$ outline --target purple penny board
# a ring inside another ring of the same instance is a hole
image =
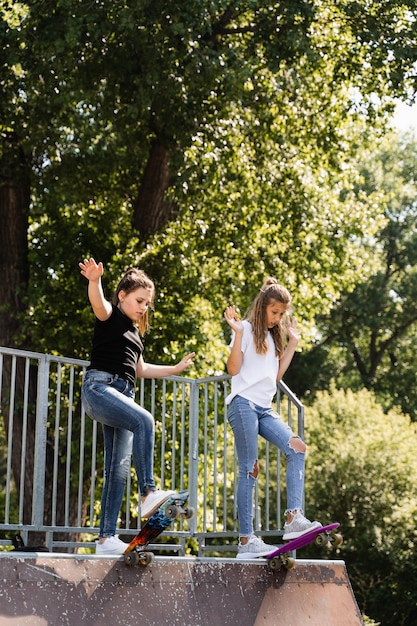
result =
[[[270,559],[282,555],[287,555],[293,551],[304,547],[314,542],[317,536],[322,534],[330,536],[340,525],[339,523],[334,523],[317,528],[308,532],[301,536],[294,539],[279,547],[264,557]]]

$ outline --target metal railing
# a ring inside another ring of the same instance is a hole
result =
[[[19,532],[25,541],[40,537],[50,551],[91,551],[98,532],[100,498],[103,479],[103,452],[101,426],[86,415],[80,400],[81,383],[88,361],[5,348],[0,348],[0,542],[0,546],[10,546],[10,534]],[[196,515],[192,520],[176,522],[160,537],[162,542],[152,547],[182,553],[188,552],[200,554],[234,552],[238,535],[236,502],[237,464],[232,432],[227,422],[226,397],[230,389],[230,376],[224,375],[199,379],[172,376],[164,379],[138,380],[137,401],[151,412],[155,419],[155,462],[157,485],[163,489],[189,489],[189,506],[195,507]],[[259,438],[260,471],[255,494],[254,518],[257,531],[264,536],[280,536],[285,482],[280,479],[284,469],[279,450]],[[133,467],[128,480],[118,533],[128,539],[140,528],[136,479]],[[304,436],[304,413],[302,404],[283,382],[277,389],[277,409],[300,436]]]

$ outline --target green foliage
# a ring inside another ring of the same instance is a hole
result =
[[[331,311],[317,316],[317,343],[300,361],[299,379],[301,387],[295,386],[301,393],[327,387],[332,376],[340,387],[347,385],[355,389],[365,387],[374,390],[385,407],[399,406],[415,419],[417,408],[415,399],[410,390],[415,386],[415,361],[413,356],[417,326],[415,303],[417,283],[416,263],[417,259],[417,182],[415,174],[417,139],[411,136],[400,137],[390,134],[381,144],[366,154],[360,169],[362,184],[355,192],[359,197],[365,192],[368,197],[377,199],[386,219],[372,236],[366,230],[359,239],[370,261],[370,274],[361,279],[358,275],[352,285],[343,290],[340,300]],[[314,379],[308,372],[314,371]]]
[[[151,333],[146,339],[146,360],[171,362],[190,349],[198,352],[193,376],[222,372],[229,337],[221,318],[225,305],[234,302],[243,313],[267,274],[276,275],[293,293],[297,317],[302,320],[304,353],[313,339],[321,346],[289,371],[287,381],[297,371],[304,372],[293,388],[304,393],[327,387],[333,375],[339,385],[373,386],[386,406],[400,402],[410,413],[414,410],[415,362],[413,348],[416,331],[412,316],[415,299],[414,183],[409,186],[414,166],[412,158],[398,159],[397,147],[377,158],[369,146],[376,146],[395,96],[404,98],[415,92],[416,2],[367,0],[328,2],[191,0],[181,3],[165,0],[91,2],[35,0],[27,4],[5,1],[1,5],[0,41],[4,59],[0,71],[1,180],[9,181],[17,171],[15,147],[32,180],[29,239],[30,283],[20,342],[41,351],[88,358],[93,319],[77,262],[90,254],[105,262],[105,290],[109,296],[126,266],[141,265],[156,282],[157,298]],[[393,597],[392,612],[399,610],[400,589],[415,605],[415,594],[409,583],[413,565],[396,557],[415,511],[404,492],[405,468],[393,469],[394,458],[412,461],[398,432],[383,440],[396,413],[380,414],[372,403],[366,416],[373,428],[366,445],[356,425],[368,403],[366,393],[350,416],[350,428],[345,432],[345,415],[332,406],[328,421],[340,417],[323,437],[320,458],[333,449],[331,464],[316,471],[319,502],[328,502],[327,518],[338,516],[348,530],[360,527],[361,538],[347,545],[365,579],[356,576],[357,590],[376,616],[377,590]],[[156,189],[171,206],[170,223],[145,241],[131,226],[151,147],[157,139],[169,154],[170,188]],[[371,463],[383,461],[388,455],[387,476],[397,491],[391,497]],[[363,551],[364,539],[374,547],[382,584],[368,572],[369,554]],[[385,554],[380,534],[391,524],[396,543]],[[372,372],[369,347],[383,348],[388,339],[392,340]],[[332,489],[320,489],[320,471],[331,472],[334,464]],[[341,454],[348,444],[362,452]],[[402,457],[392,446],[401,440]]]
[[[212,142],[202,135],[198,137],[194,147],[187,152],[177,195],[177,203],[182,207],[181,214],[136,257],[136,262],[145,267],[154,278],[163,297],[157,304],[157,315],[162,305],[161,318],[169,321],[170,331],[187,341],[204,327],[208,333],[207,317],[200,318],[200,309],[191,306],[196,294],[204,293],[212,311],[211,335],[205,335],[197,350],[213,345],[213,339],[219,334],[223,310],[232,301],[244,313],[267,274],[275,275],[291,289],[297,317],[303,320],[305,346],[309,343],[316,315],[337,300],[343,287],[348,288],[358,275],[365,276],[369,271],[369,254],[363,254],[358,238],[361,228],[373,233],[379,224],[372,197],[352,202],[355,177],[353,166],[347,165],[353,156],[346,153],[346,171],[327,178],[316,164],[317,153],[306,151],[301,160],[299,156],[287,157],[279,166],[280,150],[269,141],[267,132],[263,137],[269,150],[269,160],[251,143],[250,130],[255,122],[250,117],[238,119],[233,124],[225,123],[216,129]],[[288,142],[297,118],[290,118],[286,132]],[[347,136],[363,132],[360,125],[346,129]],[[204,358],[209,371],[217,371],[218,365]],[[334,282],[334,272],[338,273],[338,281]],[[223,359],[224,351],[219,351],[219,357]]]
[[[76,0],[63,0],[58,4],[34,1],[27,5],[9,2],[2,7],[3,76],[4,92],[0,107],[4,133],[14,135],[32,172],[33,192],[29,231],[31,280],[27,302],[30,315],[23,320],[22,339],[29,336],[33,348],[79,356],[88,355],[91,317],[77,270],[78,260],[91,253],[106,263],[106,286],[110,292],[124,267],[139,262],[156,280],[159,294],[150,357],[167,349],[167,361],[176,358],[177,342],[195,345],[210,372],[220,370],[224,352],[220,346],[222,308],[231,300],[244,310],[267,273],[277,275],[294,292],[298,317],[304,319],[306,345],[313,334],[316,314],[332,305],[347,286],[369,274],[369,252],[359,245],[362,231],[372,235],[380,225],[375,194],[354,194],[360,183],[355,167],[359,148],[376,135],[378,123],[370,130],[362,121],[389,108],[391,94],[406,89],[412,80],[414,23],[403,2],[371,3],[356,2],[354,14],[350,4],[245,2],[237,3],[194,1],[182,4],[166,1],[92,3],[88,11]],[[132,229],[134,209],[152,143],[157,139],[169,152],[171,176],[169,199],[175,208],[170,225],[161,233],[143,242]],[[402,40],[411,42],[404,58]],[[183,311],[195,314],[192,323]]]
[[[396,411],[384,412],[371,393],[365,390],[356,393],[333,389],[329,392],[319,392],[312,406],[306,408],[306,439],[309,450],[306,477],[306,506],[309,516],[328,522],[339,521],[345,539],[339,554],[346,562],[356,597],[363,611],[387,626],[414,623],[416,616],[416,604],[417,598],[414,580],[416,572],[417,536],[415,521],[417,514],[417,499],[412,487],[417,481],[417,430],[408,417]]]

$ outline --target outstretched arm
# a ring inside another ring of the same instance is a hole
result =
[[[105,299],[101,282],[101,277],[103,273],[103,262],[98,263],[92,258],[88,259],[84,259],[84,261],[79,263],[79,267],[81,268],[81,274],[89,281],[88,288],[88,295],[91,306],[95,315],[100,321],[104,321],[108,319],[112,312],[112,306],[110,302]]]
[[[160,378],[172,375],[178,375],[194,363],[192,360],[196,353],[192,352],[184,357],[181,361],[176,364],[171,366],[167,365],[161,365],[146,363],[141,356],[136,367],[136,373],[138,377],[145,378]]]

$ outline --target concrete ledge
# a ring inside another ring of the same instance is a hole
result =
[[[199,626],[276,626],[280,624],[291,626],[361,626],[363,622],[351,588],[344,561],[298,560],[294,569],[271,572],[264,560],[243,562],[232,559],[201,559],[177,557],[157,557],[155,562],[149,566],[127,567],[121,556],[116,558],[38,553],[3,552],[0,559],[0,625],[37,626],[122,625],[137,626],[171,624]]]

